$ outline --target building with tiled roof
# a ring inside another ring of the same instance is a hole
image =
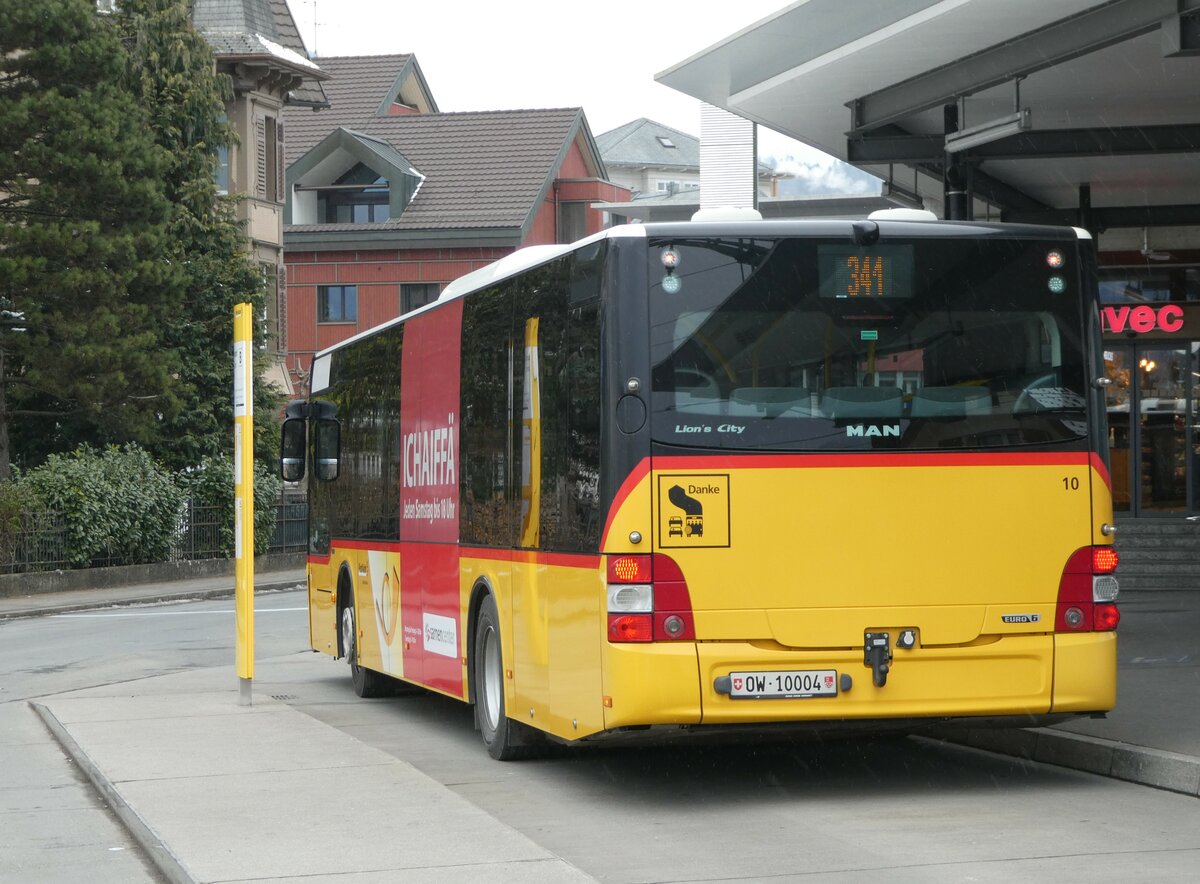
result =
[[[287,274],[287,361],[294,380],[303,381],[312,353],[435,299],[448,282],[524,246],[571,241],[602,229],[609,220],[593,203],[628,199],[628,191],[612,183],[581,108],[440,113],[413,55],[320,59],[330,108],[316,112],[288,107],[284,116],[287,138],[285,233]]]
[[[596,140],[613,182],[629,189],[633,194],[648,193],[670,193],[700,187],[700,142],[697,137],[646,118],[640,118],[597,136]]]
[[[299,107],[289,107],[284,114],[287,137],[285,147],[287,164],[291,165],[339,126],[354,127],[377,117],[419,113],[437,113],[439,109],[429,89],[415,56],[408,54],[375,56],[331,57],[320,59],[321,69],[331,78],[323,84],[328,107],[315,112]]]
[[[701,157],[700,138],[646,118],[639,118],[595,137],[612,182],[630,190],[633,195],[653,200],[660,194],[670,202],[678,202],[673,195],[699,189],[701,180]],[[775,176],[771,169],[760,163],[758,167],[758,192],[760,197],[773,196]],[[690,197],[698,202],[698,195]]]

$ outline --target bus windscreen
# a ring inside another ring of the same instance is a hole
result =
[[[1085,445],[1088,427],[1082,272],[1077,245],[1066,240],[982,236],[975,238],[895,238],[869,246],[810,237],[651,240],[648,252],[654,439],[662,443],[706,448],[796,450],[933,450]]]

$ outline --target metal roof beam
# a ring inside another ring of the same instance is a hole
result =
[[[900,120],[917,113],[955,102],[959,97],[973,94],[1147,33],[1159,27],[1164,20],[1200,8],[1200,0],[1114,0],[1109,3],[988,49],[850,102],[854,130],[860,132]]]
[[[889,132],[885,134],[851,137],[847,141],[847,161],[854,164],[905,163],[909,164],[926,163],[942,164],[945,156],[944,135],[916,135],[900,132]]]
[[[1027,131],[963,151],[962,155],[976,161],[1136,155],[1200,152],[1200,123],[1169,126],[1146,126]],[[904,163],[942,163],[945,139],[942,135],[913,135],[896,130],[878,134],[852,136],[847,140],[847,160],[855,164]]]
[[[1107,207],[1103,208],[1092,207],[1091,212],[1094,228],[1100,231],[1123,228],[1179,226],[1200,226],[1200,205],[1183,205]],[[1065,226],[1079,225],[1079,210],[1075,208],[1034,210],[1015,208],[1001,211],[1004,221]]]
[[[1047,159],[1077,157],[1116,156],[1200,152],[1200,125],[1188,124],[1169,126],[1147,126],[1028,131],[970,149],[963,154],[977,160],[1016,159]]]

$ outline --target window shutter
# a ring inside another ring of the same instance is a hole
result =
[[[286,180],[284,162],[284,132],[282,120],[275,120],[276,171],[275,194],[275,200],[281,203],[285,202],[286,186]]]
[[[256,183],[255,196],[264,200],[267,196],[267,153],[266,120],[260,116],[255,122],[256,142]]]
[[[277,267],[276,284],[277,341],[276,352],[285,353],[287,349],[287,265],[282,263]]]

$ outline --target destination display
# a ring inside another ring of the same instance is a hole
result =
[[[878,245],[870,247],[835,244],[818,244],[817,259],[820,297],[831,299],[911,299],[913,295],[913,278],[914,262],[912,245]]]

